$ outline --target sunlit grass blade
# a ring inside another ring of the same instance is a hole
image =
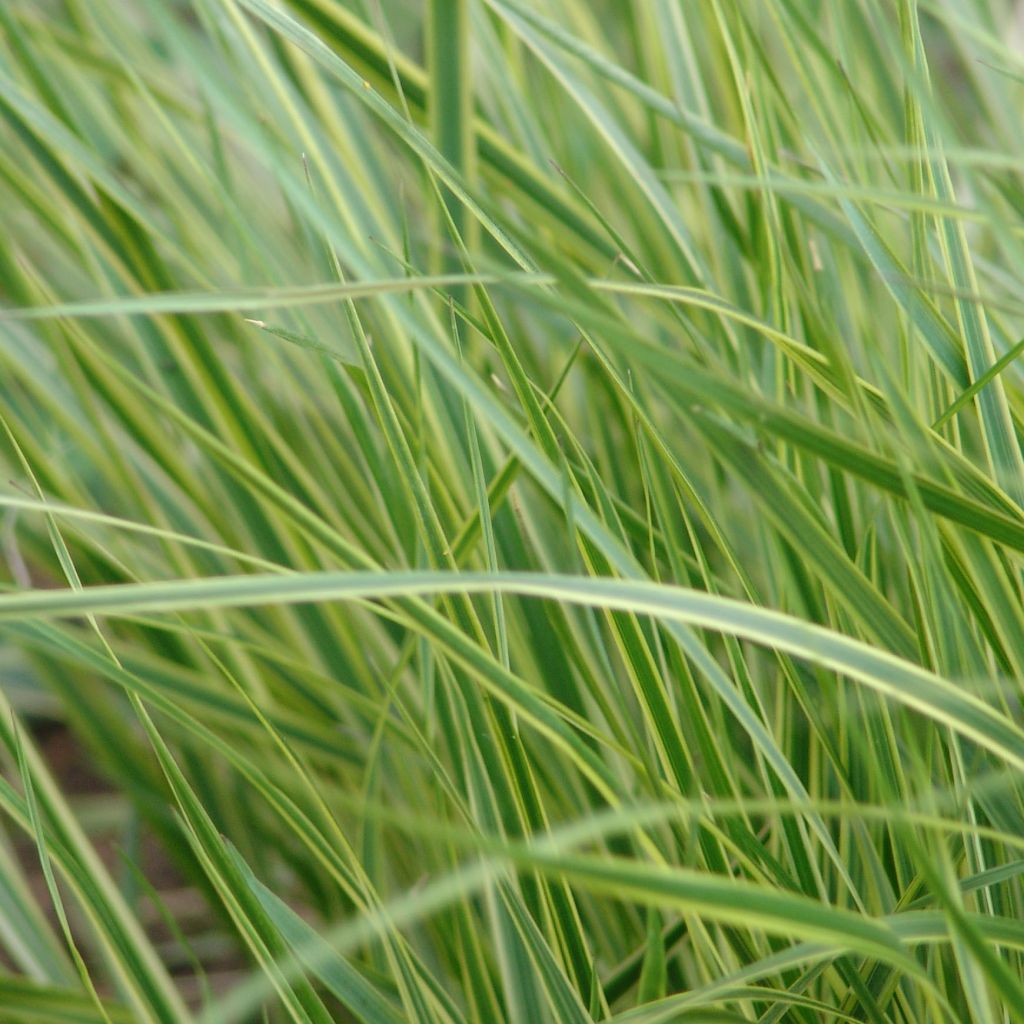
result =
[[[0,748],[0,1017],[24,1022],[409,1020],[421,1024],[720,1021],[1004,1022],[1020,1018],[1024,619],[1024,411],[1020,82],[1021,5],[1009,1],[590,3],[585,0],[7,0],[0,14]]]

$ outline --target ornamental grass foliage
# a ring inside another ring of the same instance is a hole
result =
[[[447,1024],[1004,1023],[1024,1021],[1024,579],[1024,3],[992,0],[7,0],[0,13],[0,1021],[17,1024],[311,1022]]]

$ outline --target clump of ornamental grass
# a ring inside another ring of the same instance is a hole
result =
[[[1024,726],[1022,354],[1024,327],[1024,7],[1013,0],[553,0],[16,0],[0,5],[0,510],[0,1019],[15,1022],[554,1024],[744,1021],[999,1024],[1024,1019]]]

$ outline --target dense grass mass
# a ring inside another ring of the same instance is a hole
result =
[[[1024,1020],[1024,454],[1024,3],[998,0],[6,0],[0,21],[0,1022],[477,1024],[823,1022],[998,1024]]]

